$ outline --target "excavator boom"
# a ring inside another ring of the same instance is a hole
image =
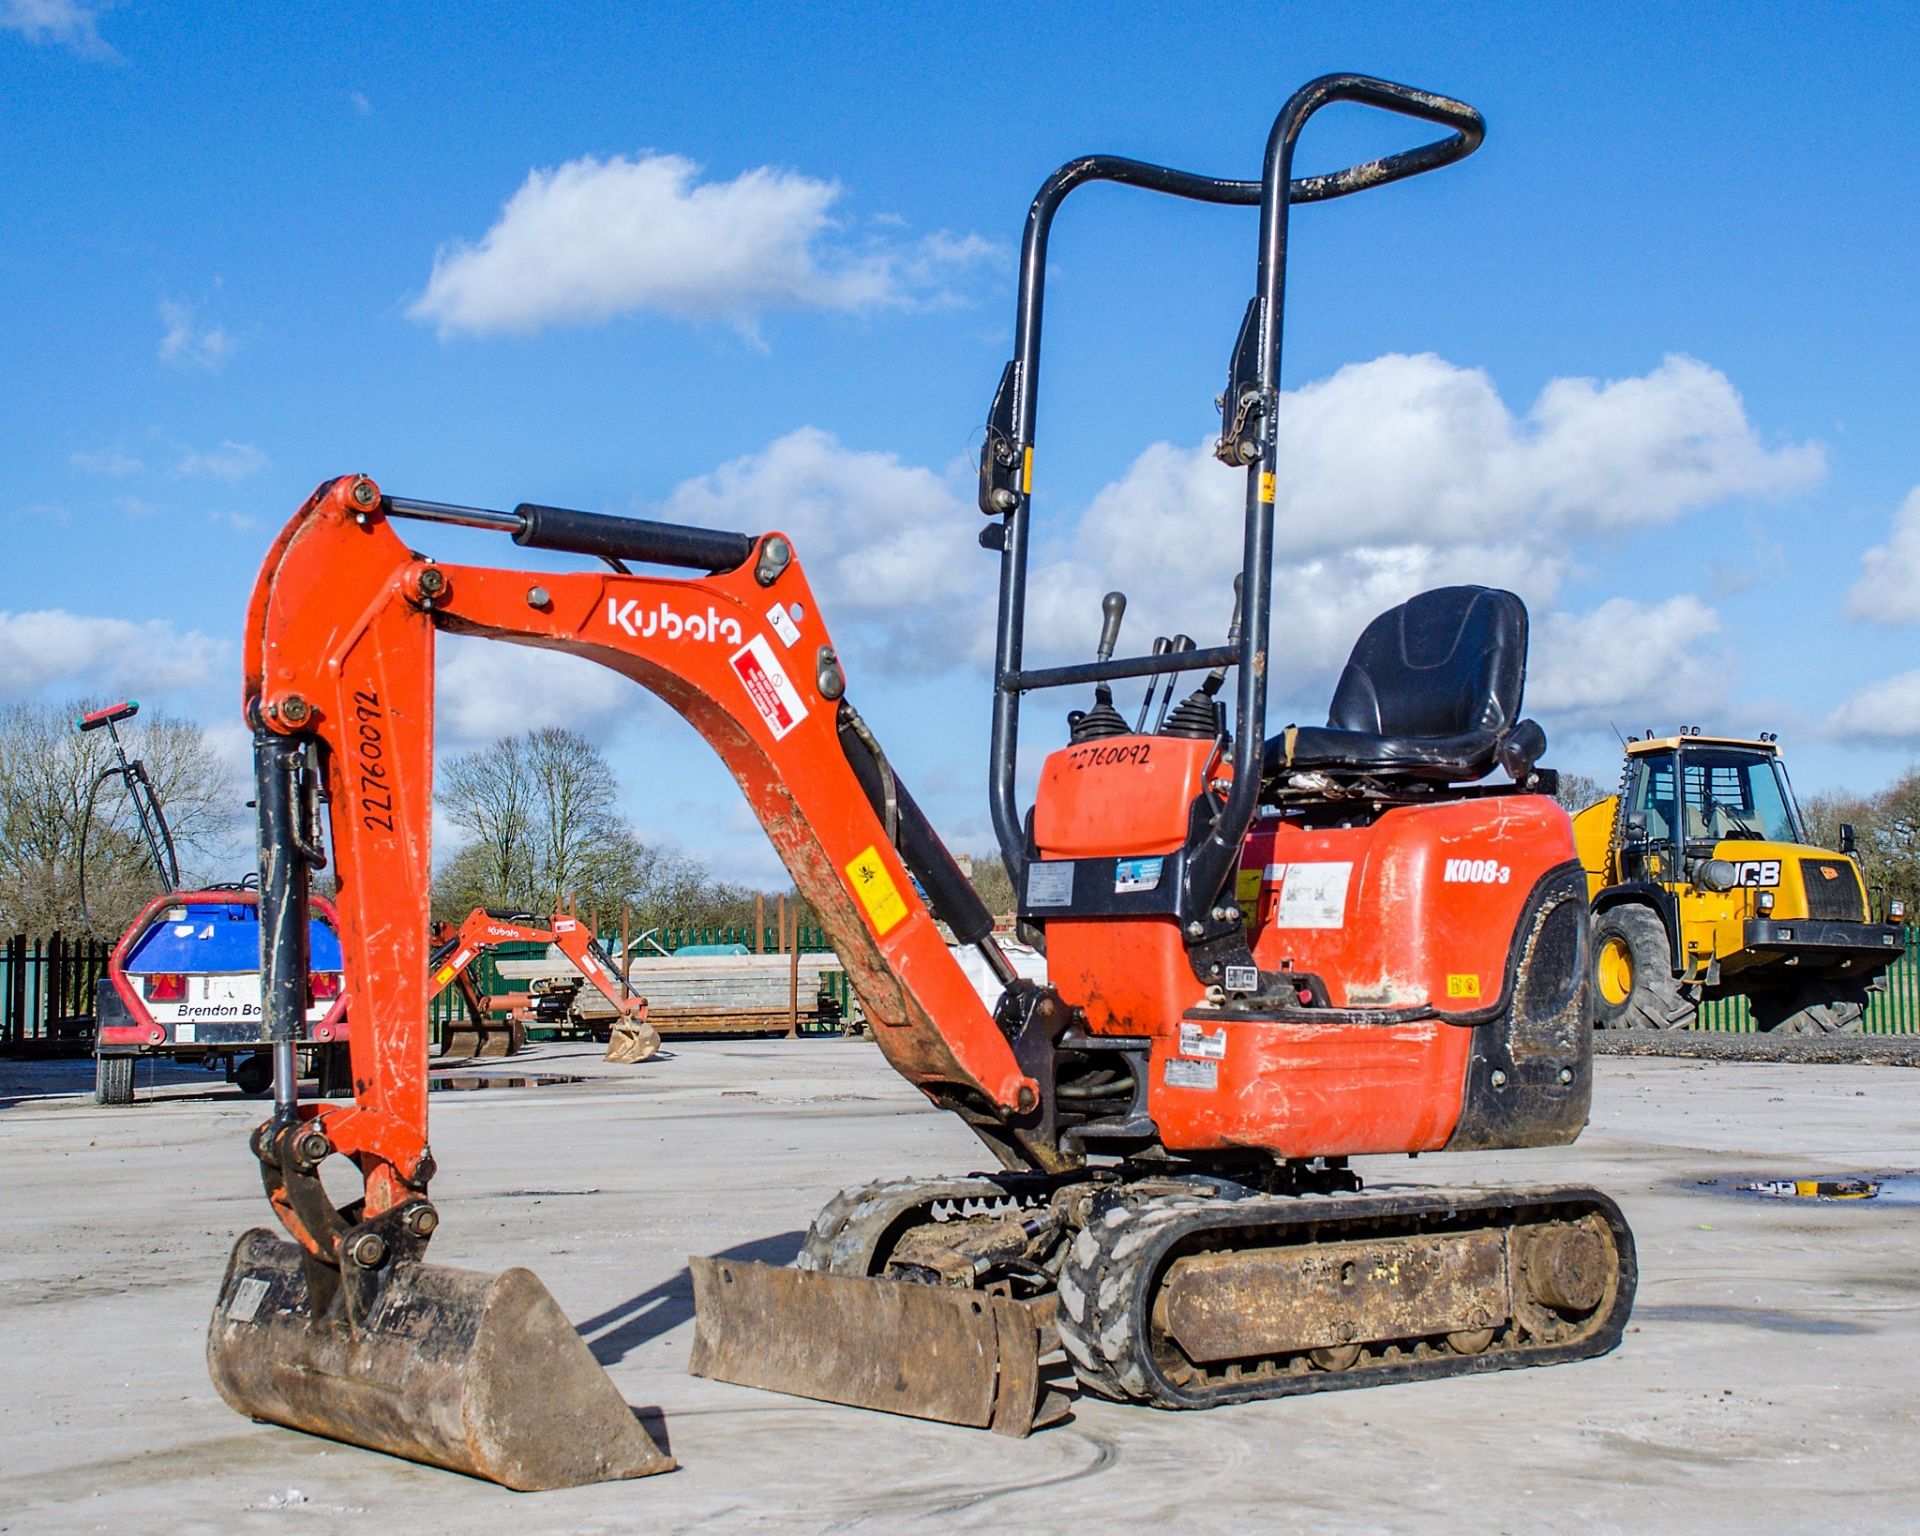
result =
[[[916,885],[948,895],[948,921],[991,951],[990,922],[846,698],[844,676],[803,570],[783,535],[748,538],[540,508],[521,509],[525,541],[698,568],[731,557],[732,567],[683,578],[610,571],[536,574],[440,564],[414,553],[391,528],[395,504],[364,476],[322,485],[277,540],[252,597],[246,660],[261,826],[264,1014],[275,1038],[296,1026],[288,1011],[307,972],[302,949],[310,872],[330,842],[353,1029],[353,1105],[298,1103],[292,1079],[277,1081],[275,1116],[254,1136],[271,1202],[292,1243],[251,1232],[236,1249],[208,1340],[211,1374],[227,1399],[247,1414],[528,1487],[662,1470],[671,1462],[611,1406],[618,1396],[578,1339],[566,1334],[533,1381],[501,1344],[521,1328],[560,1338],[553,1300],[523,1271],[497,1282],[421,1262],[439,1215],[428,1199],[427,1006],[433,984],[424,915],[428,897],[434,641],[441,630],[567,651],[616,670],[665,699],[704,735],[727,764],[843,959],[887,1059],[933,1100],[966,1114],[1004,1162],[1064,1167],[1058,1145],[1032,1136],[1040,1093],[950,951]],[[528,1439],[539,1404],[556,1418],[594,1424],[600,1450],[582,1462],[570,1437]],[[319,1165],[336,1154],[358,1165],[365,1198],[336,1210],[320,1184]],[[418,1318],[443,1317],[423,1348]]]

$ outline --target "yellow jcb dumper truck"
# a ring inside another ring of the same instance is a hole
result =
[[[1884,922],[1871,922],[1869,895],[1851,847],[1851,828],[1842,829],[1839,851],[1810,844],[1773,736],[1747,739],[1701,735],[1697,728],[1674,736],[1628,740],[1620,790],[1574,817],[1577,849],[1589,881],[1600,1027],[1673,1029],[1690,1026],[1701,1002],[1744,994],[1757,1029],[1790,1033],[1858,1031],[1871,991],[1903,951],[1900,902],[1891,903]]]

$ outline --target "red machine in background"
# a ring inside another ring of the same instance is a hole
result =
[[[1297,91],[1274,123],[1260,180],[1228,181],[1106,156],[1070,160],[1043,185],[1026,223],[1016,345],[989,418],[981,469],[982,543],[1001,558],[989,806],[1026,930],[1046,949],[1046,982],[1020,978],[992,940],[992,921],[858,712],[816,596],[787,537],[687,527],[523,503],[508,512],[397,497],[357,474],[323,483],[274,542],[249,606],[245,687],[259,785],[267,1015],[276,1039],[291,1039],[302,994],[308,862],[330,823],[353,1031],[353,1106],[301,1103],[289,1065],[253,1144],[285,1240],[257,1229],[236,1244],[208,1335],[214,1382],[240,1412],[528,1488],[648,1474],[671,1466],[531,1274],[483,1275],[423,1262],[440,1217],[429,1192],[425,921],[429,893],[434,646],[440,631],[567,652],[615,670],[676,708],[724,761],[842,959],[887,1061],[978,1135],[999,1169],[944,1179],[891,1179],[840,1195],[816,1216],[795,1268],[695,1259],[695,1370],[727,1380],[1021,1434],[1058,1416],[1047,1361],[1061,1346],[1083,1391],[1170,1409],[1571,1361],[1615,1347],[1635,1291],[1634,1242],[1615,1205],[1591,1188],[1364,1189],[1353,1157],[1570,1143],[1588,1117],[1593,1004],[1584,882],[1535,725],[1521,717],[1527,614],[1512,594],[1468,586],[1419,595],[1369,625],[1339,682],[1326,725],[1266,730],[1274,574],[1281,308],[1289,210],[1458,161],[1481,142],[1480,117],[1464,104],[1361,76],[1328,76]],[[1256,290],[1234,346],[1217,455],[1246,479],[1237,598],[1225,645],[1115,658],[1124,600],[1112,595],[1094,662],[1032,669],[1022,659],[1041,305],[1051,220],[1071,190],[1101,180],[1261,211]],[[1444,126],[1437,141],[1328,176],[1292,177],[1292,146],[1309,116],[1332,101],[1360,102]],[[400,518],[500,530],[523,546],[601,558],[607,571],[532,572],[436,563],[395,530]],[[1095,696],[1045,762],[1030,813],[1015,792],[1021,704],[1028,692],[1091,685]],[[1119,715],[1113,684],[1201,668],[1202,679],[1152,733]],[[985,1003],[949,951],[942,926],[990,965],[1003,990]],[[336,1207],[319,1172],[336,1155],[354,1163],[363,1196]],[[628,561],[694,574],[636,574]]]
[[[616,1022],[609,1034],[632,1038],[623,1060],[645,1060],[659,1050],[659,1035],[646,1023],[647,999],[634,996],[584,922],[569,914],[555,914],[543,925],[533,914],[504,909],[477,908],[457,927],[442,922],[433,926],[431,959],[431,990],[436,993],[453,983],[461,997],[467,1016],[467,1025],[451,1027],[443,1044],[443,1055],[479,1057],[517,1054],[526,1043],[527,1019],[520,1006],[523,999],[489,999],[480,993],[470,968],[488,950],[507,943],[536,943],[556,946],[588,982],[614,1007]],[[507,1002],[504,1021],[499,1019],[499,1003]]]
[[[264,1094],[271,1087],[273,1070],[260,999],[258,898],[253,874],[234,884],[183,890],[177,853],[161,800],[143,761],[128,756],[117,726],[137,715],[140,705],[131,699],[93,711],[74,722],[80,733],[107,730],[116,759],[96,776],[87,794],[78,859],[80,903],[87,917],[88,846],[101,789],[116,778],[122,783],[161,890],[121,933],[95,986],[95,1100],[104,1106],[133,1103],[137,1065],[141,1059],[167,1059],[223,1071],[246,1094]],[[310,1065],[322,1097],[348,1092],[345,1002],[339,939],[331,903],[317,897],[307,923],[308,997],[294,1040],[296,1059]]]

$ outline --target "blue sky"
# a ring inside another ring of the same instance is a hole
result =
[[[1011,333],[1014,253],[1027,200],[1055,163],[1096,149],[1250,176],[1272,115],[1293,85],[1331,68],[1379,73],[1466,98],[1488,116],[1487,147],[1451,171],[1297,215],[1288,322],[1290,486],[1280,508],[1292,603],[1276,612],[1274,725],[1321,715],[1339,659],[1367,616],[1424,584],[1474,578],[1514,585],[1534,609],[1531,697],[1563,766],[1611,778],[1617,726],[1781,731],[1801,790],[1886,783],[1920,744],[1920,347],[1920,155],[1905,98],[1920,69],[1920,18],[1907,6],[707,7],[308,8],[0,0],[0,530],[0,700],[127,692],[207,720],[238,760],[239,629],[249,583],[274,530],[323,476],[363,469],[400,494],[504,506],[522,499],[792,531],[846,652],[854,695],[953,843],[984,850],[989,557],[975,549],[970,460]],[[1132,644],[1165,627],[1224,628],[1235,486],[1199,454],[1253,270],[1253,217],[1100,188],[1071,202],[1056,237],[1037,471],[1042,653],[1090,650],[1108,582],[1133,593]],[[442,750],[525,725],[574,723],[616,757],[636,824],[742,879],[777,875],[731,784],[686,727],[615,679],[466,642],[444,656]],[[1344,108],[1315,121],[1301,160],[1311,170],[1406,143],[1391,121]],[[511,563],[505,544],[421,531],[442,557]]]

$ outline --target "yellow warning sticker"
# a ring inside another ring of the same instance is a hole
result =
[[[852,888],[860,900],[877,935],[883,936],[908,915],[907,907],[877,851],[877,846],[870,846],[845,867]]]
[[[1276,478],[1274,472],[1262,472],[1259,478],[1259,498],[1262,503],[1273,504],[1276,498]]]
[[[454,968],[449,965],[444,966],[434,973],[433,984],[436,989],[444,987],[454,974]]]
[[[1257,903],[1260,894],[1263,872],[1260,866],[1242,868],[1238,873],[1236,889],[1237,900],[1244,909]]]
[[[1022,494],[1030,494],[1032,481],[1032,470],[1033,450],[1029,445],[1023,452]]]
[[[1478,974],[1449,974],[1447,978],[1447,996],[1453,999],[1478,999],[1480,995],[1480,980]]]

